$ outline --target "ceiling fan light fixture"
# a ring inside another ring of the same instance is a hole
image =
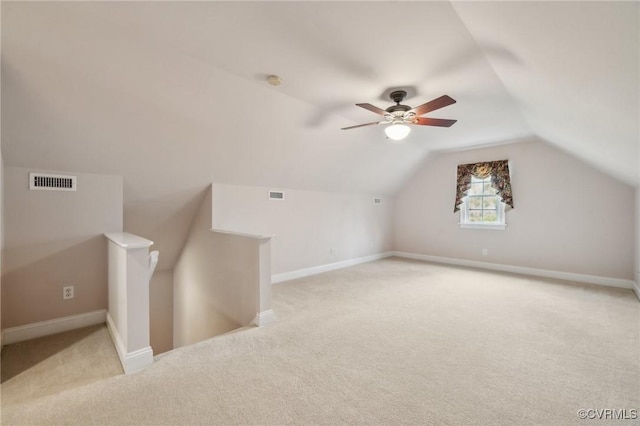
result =
[[[399,141],[407,137],[411,130],[409,126],[405,124],[401,123],[394,123],[384,129],[387,137],[395,141]]]

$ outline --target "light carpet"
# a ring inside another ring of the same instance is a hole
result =
[[[640,404],[640,304],[631,291],[425,263],[392,258],[274,285],[273,303],[279,322],[219,337],[163,354],[153,366],[134,375],[116,377],[23,404],[3,405],[2,424],[268,424],[390,424],[492,424],[586,424],[576,415],[579,409],[637,409]]]
[[[8,345],[2,348],[1,361],[1,398],[2,407],[30,401],[123,374],[123,370],[105,324],[100,324]]]

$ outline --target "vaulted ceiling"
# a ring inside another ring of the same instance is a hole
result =
[[[5,165],[57,170],[123,175],[125,183],[125,228],[155,241],[162,252],[161,269],[172,266],[204,189],[211,182],[392,195],[424,161],[429,152],[493,144],[537,136],[627,183],[637,184],[639,145],[639,4],[635,2],[14,2],[2,1],[2,149]],[[403,143],[390,144],[379,126],[343,131],[339,128],[375,120],[377,116],[353,105],[362,102],[389,107],[388,92],[396,87],[409,90],[407,104],[416,106],[446,93],[458,102],[428,116],[458,119],[452,128],[416,127]],[[285,82],[277,88],[265,83],[267,74],[281,74]]]

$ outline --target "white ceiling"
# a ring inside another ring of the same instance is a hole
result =
[[[125,180],[125,228],[154,240],[162,252],[161,269],[172,266],[206,185],[215,182],[392,195],[423,162],[430,151],[493,144],[536,135],[621,180],[634,185],[638,179],[639,56],[638,3],[464,2],[107,2],[2,2],[2,149],[5,165],[123,175]],[[343,131],[339,128],[377,120],[377,116],[353,105],[364,101],[385,108],[392,103],[385,97],[392,88],[407,88],[411,95],[405,103],[414,106],[448,93],[458,103],[428,115],[459,120],[452,128],[416,127],[404,143],[388,144],[379,126]],[[267,85],[266,74],[280,74],[285,80],[280,88]]]
[[[511,58],[493,54],[485,49],[485,56],[517,105],[533,133],[553,144],[575,155],[621,180],[635,185],[639,178],[637,162],[640,136],[640,67],[639,2],[583,2],[478,2],[453,3],[455,9],[480,46],[500,46],[502,50],[513,53]]]

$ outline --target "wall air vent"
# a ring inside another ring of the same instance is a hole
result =
[[[381,199],[379,198],[374,198],[373,201],[374,204],[381,204]]]
[[[62,175],[38,173],[29,173],[29,180],[30,184],[29,186],[30,190],[42,190],[65,191],[77,191],[76,180],[76,176]]]
[[[269,191],[269,199],[272,200],[283,200],[284,198],[284,192],[278,191]]]

